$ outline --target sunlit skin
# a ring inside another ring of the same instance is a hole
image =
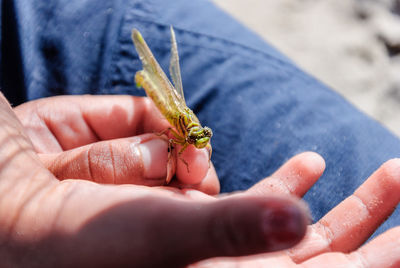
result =
[[[195,189],[176,184],[179,180],[173,180],[168,186],[156,187],[137,185],[146,181],[129,175],[135,169],[140,169],[142,165],[135,166],[137,156],[131,153],[132,136],[164,129],[167,122],[153,112],[149,99],[127,96],[86,96],[55,97],[30,102],[11,110],[4,98],[0,98],[0,209],[1,267],[182,267],[200,260],[218,256],[239,256],[243,257],[216,258],[195,264],[194,267],[242,267],[246,268],[269,267],[298,268],[341,267],[400,267],[400,227],[393,228],[364,245],[369,236],[393,211],[400,200],[400,159],[391,160],[384,164],[361,185],[356,191],[317,222],[307,227],[306,238],[294,248],[272,254],[265,253],[277,250],[286,241],[285,248],[292,247],[304,234],[305,226],[288,238],[280,227],[299,226],[304,212],[289,195],[302,197],[320,177],[325,167],[323,159],[315,153],[306,152],[292,158],[275,172],[246,191],[218,196],[207,195],[213,180],[212,167],[201,184]],[[269,224],[261,219],[266,212],[278,214],[288,205],[299,208],[286,217],[278,217],[287,224]],[[166,142],[157,137],[159,151],[165,154],[162,161],[156,161],[150,166],[166,166]],[[48,167],[57,167],[57,174],[65,179],[60,180],[49,173]],[[202,152],[191,145],[183,154]],[[207,155],[204,151],[202,162],[207,166]],[[108,158],[110,148],[114,157]],[[92,162],[85,171],[84,167],[88,162]],[[283,234],[281,243],[276,240]],[[126,163],[132,164],[126,169]],[[191,165],[191,158],[186,158]]]
[[[173,127],[173,128],[166,129],[173,135],[170,141],[170,148],[173,148],[172,144],[178,144],[182,146],[179,152],[180,156],[189,145],[194,145],[197,149],[208,148],[211,159],[211,149],[210,140],[212,136],[212,130],[208,127],[202,127],[199,120],[190,108],[186,106],[183,90],[179,64],[179,60],[175,35],[171,26],[171,51],[170,72],[174,85],[169,80],[161,68],[139,31],[135,29],[132,32],[132,39],[143,65],[143,70],[137,72],[135,76],[136,86],[144,89],[148,97],[151,98],[158,109]],[[173,163],[169,163],[166,181],[168,184],[172,178],[171,165]]]
[[[18,107],[17,111],[21,116],[24,125],[32,136],[31,140],[48,168],[61,180],[76,176],[76,171],[80,172],[79,178],[105,183],[104,178],[112,176],[114,184],[131,184],[151,186],[164,186],[167,173],[168,153],[169,142],[165,137],[154,134],[161,132],[171,126],[167,120],[155,110],[153,102],[146,97],[108,95],[101,95],[91,96],[84,96],[60,96],[28,102]],[[219,183],[216,175],[206,182],[206,174],[215,172],[213,166],[209,167],[209,156],[206,149],[200,149],[190,146],[180,155],[189,165],[190,173],[183,161],[177,161],[173,171],[174,177],[169,186],[197,188],[210,194],[217,194],[219,190]],[[65,137],[61,143],[56,142],[55,137]]]

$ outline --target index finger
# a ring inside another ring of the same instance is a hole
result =
[[[22,122],[37,152],[45,154],[58,154],[68,150],[80,148],[101,141],[136,136],[148,133],[160,133],[170,127],[169,123],[158,111],[150,99],[144,97],[122,96],[94,96],[86,95],[84,96],[62,96],[42,99],[26,103],[15,108],[15,111]],[[182,183],[192,185],[201,183],[209,168],[208,155],[204,149],[200,150],[191,146],[178,158],[176,174]]]
[[[87,95],[83,96],[61,96],[41,99],[23,104],[15,108],[15,112],[26,129],[33,143],[38,151],[42,153],[51,152],[55,152],[74,148],[98,141],[127,137],[150,132],[158,132],[166,129],[169,125],[165,119],[155,108],[149,99],[142,97],[105,95],[101,96],[94,96]],[[46,140],[45,145],[42,140]]]

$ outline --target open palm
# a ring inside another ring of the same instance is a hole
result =
[[[394,159],[385,163],[373,174],[350,196],[343,201],[316,223],[309,226],[305,237],[300,243],[291,249],[275,253],[267,253],[245,257],[227,258],[217,258],[204,261],[189,267],[283,267],[298,267],[311,268],[330,267],[334,268],[339,267],[400,267],[400,227],[396,227],[387,231],[366,244],[362,245],[378,227],[395,209],[400,199],[400,159]],[[269,178],[262,181],[247,191],[247,194],[265,196],[278,193],[299,196],[304,195],[311,185],[312,179],[317,177],[319,171],[312,170],[317,166],[317,160],[311,160],[316,157],[307,152],[293,158]]]
[[[315,153],[303,153],[292,159],[271,176],[245,192],[221,197],[213,197],[203,193],[216,194],[220,188],[213,168],[208,171],[208,157],[206,152],[188,151],[185,156],[190,168],[190,176],[183,164],[177,161],[177,179],[172,187],[147,187],[138,185],[161,186],[166,170],[167,144],[148,132],[161,131],[167,126],[160,116],[150,111],[152,105],[143,98],[119,97],[64,97],[30,103],[14,109],[26,130],[13,122],[10,110],[7,123],[2,125],[2,137],[13,137],[3,147],[8,149],[1,162],[11,167],[19,166],[19,172],[2,165],[0,187],[7,190],[0,204],[8,210],[0,210],[1,227],[0,234],[11,247],[10,255],[17,260],[4,258],[11,263],[15,262],[32,266],[61,266],[84,265],[156,267],[181,266],[214,256],[239,256],[260,253],[252,256],[210,259],[194,264],[195,267],[230,267],[234,265],[245,267],[292,267],[298,265],[306,267],[352,267],[398,267],[400,258],[399,245],[400,228],[392,229],[363,247],[358,248],[393,210],[399,201],[400,179],[400,160],[390,160],[375,173],[351,196],[335,208],[317,223],[308,227],[306,238],[296,247],[288,251],[273,253],[262,253],[287,248],[297,243],[304,233],[306,221],[302,207],[296,201],[280,197],[286,195],[302,196],[322,174],[325,162]],[[151,145],[162,157],[152,156],[148,169],[138,155],[132,152],[131,147],[154,140],[162,141]],[[34,146],[34,151],[28,140],[21,135],[25,130]],[[56,175],[58,180],[42,166],[42,162]],[[152,170],[157,165],[155,174],[148,175],[148,170]]]

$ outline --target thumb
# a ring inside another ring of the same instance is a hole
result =
[[[305,233],[307,222],[307,213],[303,206],[294,200],[277,197],[265,197],[241,196],[212,201],[192,201],[163,189],[124,185],[119,187],[91,184],[81,181],[70,181],[66,184],[68,201],[57,216],[57,224],[53,225],[51,234],[47,238],[35,240],[35,246],[31,254],[37,254],[43,262],[39,267],[53,267],[56,263],[68,267],[181,267],[209,258],[220,256],[240,256],[281,250],[292,246],[299,242]],[[36,214],[35,218],[43,219],[51,215],[42,203],[41,207],[44,214]],[[51,206],[56,202],[53,201],[47,205]],[[30,263],[31,258],[24,258]]]
[[[131,200],[119,201],[107,209],[101,209],[96,215],[85,221],[81,229],[62,243],[62,241],[49,248],[52,250],[61,248],[64,253],[59,255],[57,251],[49,255],[59,256],[58,260],[68,267],[93,266],[100,263],[102,267],[182,267],[195,262],[209,258],[223,256],[241,256],[280,250],[291,247],[300,241],[305,234],[307,222],[307,214],[303,206],[292,199],[287,199],[276,197],[260,197],[244,196],[212,201],[194,201],[162,195],[153,194],[162,190],[149,189],[142,193],[143,189],[139,187],[136,193],[129,190],[123,195],[120,187],[118,197],[125,196]],[[113,194],[107,194],[108,198],[98,198],[107,192],[99,190],[90,193],[93,200],[102,200],[98,203],[109,202]],[[82,212],[84,207],[80,204],[80,217],[88,218]],[[63,256],[75,256],[75,258],[64,259]],[[87,190],[82,191],[85,195],[90,194]]]
[[[167,199],[160,202],[146,202],[146,209],[140,214],[141,224],[136,219],[136,224],[145,225],[145,230],[135,227],[146,233],[146,245],[141,245],[141,253],[149,252],[153,262],[151,267],[174,267],[186,265],[208,258],[220,256],[240,256],[282,250],[293,246],[301,240],[305,233],[308,217],[304,206],[293,200],[274,197],[265,198],[246,196],[230,198],[217,201],[197,203]],[[144,259],[148,262],[148,258]]]

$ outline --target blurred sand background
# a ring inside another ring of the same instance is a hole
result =
[[[247,0],[212,0],[218,5],[273,45],[296,62],[299,66],[336,90],[360,109],[385,125],[394,133],[400,136],[400,0]]]

